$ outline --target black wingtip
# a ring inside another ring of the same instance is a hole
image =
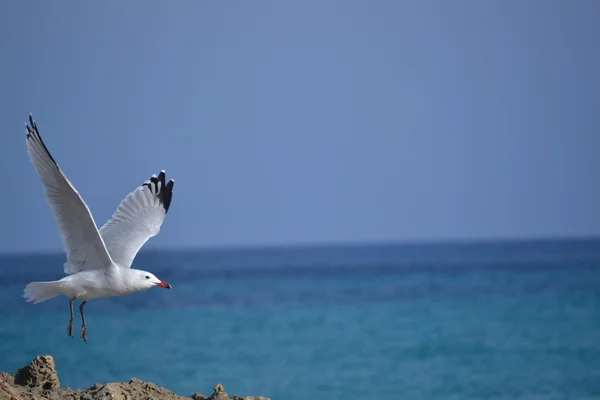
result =
[[[31,126],[31,128],[27,127],[29,133],[33,133],[35,130],[37,133],[37,127],[34,120],[33,121],[32,113],[30,113],[29,116],[29,122]],[[38,131],[38,136],[39,136],[39,132]]]
[[[33,133],[33,128],[34,124],[33,122],[32,113],[30,113],[29,116],[29,125],[26,121],[25,124],[27,132],[26,134],[28,139],[29,139],[32,137]],[[31,124],[31,128],[30,126]]]
[[[37,125],[33,119],[32,114],[30,112],[29,117],[30,126],[26,124],[27,134],[27,139],[35,139],[40,143],[51,160],[55,165],[57,169],[60,169],[58,165],[52,155],[49,151],[40,135]]]
[[[164,202],[165,208],[165,213],[168,212],[171,203],[173,190],[174,183],[174,179],[172,179],[166,184],[164,192],[165,194],[163,204]]]
[[[165,186],[165,171],[163,170],[162,169],[158,176],[158,180],[160,184],[160,188],[164,188]]]
[[[172,179],[167,183],[165,185],[166,178],[166,174],[165,170],[161,170],[157,177],[154,173],[148,182],[147,180],[142,186],[147,186],[152,193],[159,197],[159,201],[163,205],[166,214],[169,210],[172,198],[172,192],[174,184],[174,180]]]

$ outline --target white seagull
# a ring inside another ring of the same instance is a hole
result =
[[[39,303],[60,295],[70,298],[70,320],[67,334],[73,338],[73,307],[75,299],[83,300],[79,308],[82,320],[82,338],[87,343],[87,331],[83,308],[87,301],[100,298],[126,295],[156,287],[171,289],[170,285],[149,272],[130,268],[136,254],[147,240],[158,234],[171,202],[174,179],[165,184],[165,170],[161,171],[158,176],[154,175],[147,181],[126,196],[108,222],[99,231],[85,202],[55,161],[42,139],[30,113],[29,119],[31,127],[26,124],[26,140],[29,156],[42,182],[47,201],[50,205],[59,228],[67,258],[64,264],[64,272],[68,275],[57,281],[31,282],[24,289],[24,297],[29,302]]]

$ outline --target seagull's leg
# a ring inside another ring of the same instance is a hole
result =
[[[75,297],[70,300],[70,321],[68,327],[68,335],[72,337],[73,337],[73,333],[74,317],[74,311],[73,307],[75,299]]]
[[[83,301],[80,305],[79,309],[80,309],[81,316],[82,320],[82,336],[83,340],[87,343],[88,342],[87,333],[87,328],[85,320],[83,308],[87,301]]]

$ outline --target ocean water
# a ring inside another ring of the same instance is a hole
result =
[[[192,251],[141,252],[133,266],[151,271],[174,286],[172,292],[158,288],[130,296],[90,301],[86,307],[90,344],[66,336],[69,317],[68,298],[61,297],[36,305],[25,303],[21,292],[29,281],[61,278],[64,255],[0,255],[0,371],[15,371],[37,355],[54,355],[63,386],[87,388],[96,382],[126,381],[133,377],[154,382],[187,396],[196,391],[210,394],[215,383],[222,383],[230,395],[261,395],[277,399],[583,399],[600,398],[600,240],[596,240],[430,245],[403,245]]]

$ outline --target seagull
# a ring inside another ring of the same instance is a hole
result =
[[[32,282],[25,286],[23,297],[29,302],[40,303],[60,295],[70,298],[70,321],[68,327],[68,336],[73,337],[74,314],[73,307],[76,299],[82,300],[79,308],[82,321],[81,338],[88,344],[87,328],[84,313],[84,306],[89,300],[115,296],[127,295],[157,287],[172,289],[171,285],[159,279],[150,272],[130,268],[138,251],[148,239],[158,234],[171,203],[174,179],[165,184],[165,170],[151,177],[123,199],[110,219],[98,230],[88,206],[53,158],[42,139],[31,114],[29,118],[30,126],[26,123],[26,141],[29,157],[44,187],[44,192],[60,231],[67,260],[63,266],[66,276],[56,281]]]

